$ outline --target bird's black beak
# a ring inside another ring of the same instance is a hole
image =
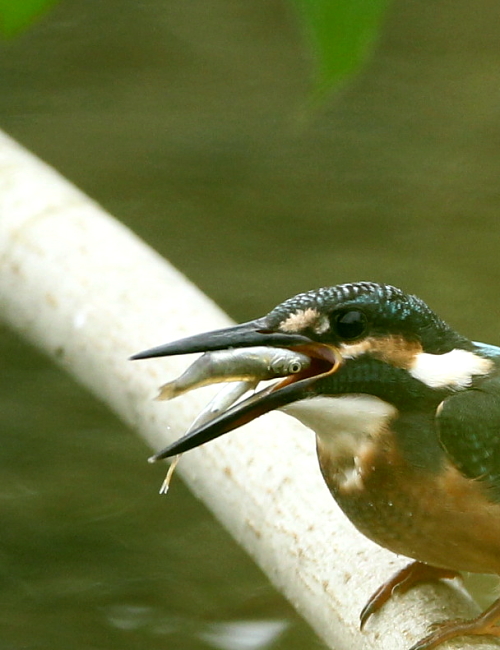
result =
[[[336,371],[340,364],[340,356],[333,347],[317,342],[302,334],[285,332],[269,328],[264,318],[228,328],[204,333],[189,337],[138,353],[132,356],[132,360],[236,348],[263,346],[293,349],[310,357],[312,361],[306,371],[288,377],[240,402],[220,415],[194,430],[150,458],[151,462],[174,456],[195,448],[245,424],[266,413],[314,394],[313,386],[318,379]]]
[[[285,333],[269,329],[266,325],[265,319],[259,319],[231,327],[199,334],[172,342],[140,352],[129,358],[137,360],[150,358],[220,350],[232,348],[254,347],[259,346],[286,347],[310,343],[310,339],[304,335]]]

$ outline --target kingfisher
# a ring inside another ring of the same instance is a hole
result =
[[[276,408],[299,420],[315,432],[320,470],[333,498],[359,531],[378,544],[413,561],[388,580],[370,598],[360,615],[360,627],[385,604],[397,588],[402,594],[418,582],[459,576],[461,571],[500,574],[500,347],[472,341],[454,330],[420,299],[388,284],[356,282],[304,292],[284,301],[263,317],[236,326],[195,335],[135,354],[136,359],[260,346],[290,349],[310,357],[308,367],[232,406],[152,457],[156,460],[175,456],[204,444]],[[430,650],[447,640],[464,635],[500,635],[500,598],[475,619],[445,621],[412,646],[411,650]]]

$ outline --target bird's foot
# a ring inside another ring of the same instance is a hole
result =
[[[500,619],[500,599],[497,599],[488,609],[475,619],[467,620],[451,620],[436,624],[432,626],[432,630],[428,635],[412,646],[410,650],[431,650],[444,642],[457,637],[472,635],[483,635],[500,637],[500,627],[498,623]]]
[[[461,577],[459,572],[451,570],[435,567],[421,562],[416,561],[411,563],[395,574],[376,591],[370,598],[363,609],[360,615],[360,629],[362,629],[369,617],[380,609],[391,597],[395,592],[404,593],[416,584],[422,582],[427,582],[445,578],[450,579]],[[412,650],[421,650],[419,646],[415,646]],[[427,650],[426,645],[421,648]]]

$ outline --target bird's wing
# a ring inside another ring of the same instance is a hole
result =
[[[482,480],[491,490],[492,497],[500,503],[500,379],[496,377],[483,382],[479,387],[457,393],[443,401],[437,412],[437,424],[440,441],[454,465],[468,478]]]

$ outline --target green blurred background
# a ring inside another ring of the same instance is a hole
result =
[[[21,36],[0,42],[0,126],[75,183],[164,254],[237,320],[257,317],[294,292],[345,281],[368,280],[391,282],[422,297],[456,328],[475,339],[499,344],[500,156],[500,6],[496,0],[396,0],[388,14],[375,53],[358,75],[320,105],[312,103],[311,60],[296,13],[286,0],[65,0]],[[0,649],[151,650],[289,650],[324,647],[245,556],[177,480],[167,500],[156,496],[164,472],[145,463],[149,450],[95,400],[9,331],[2,330],[0,493]]]

